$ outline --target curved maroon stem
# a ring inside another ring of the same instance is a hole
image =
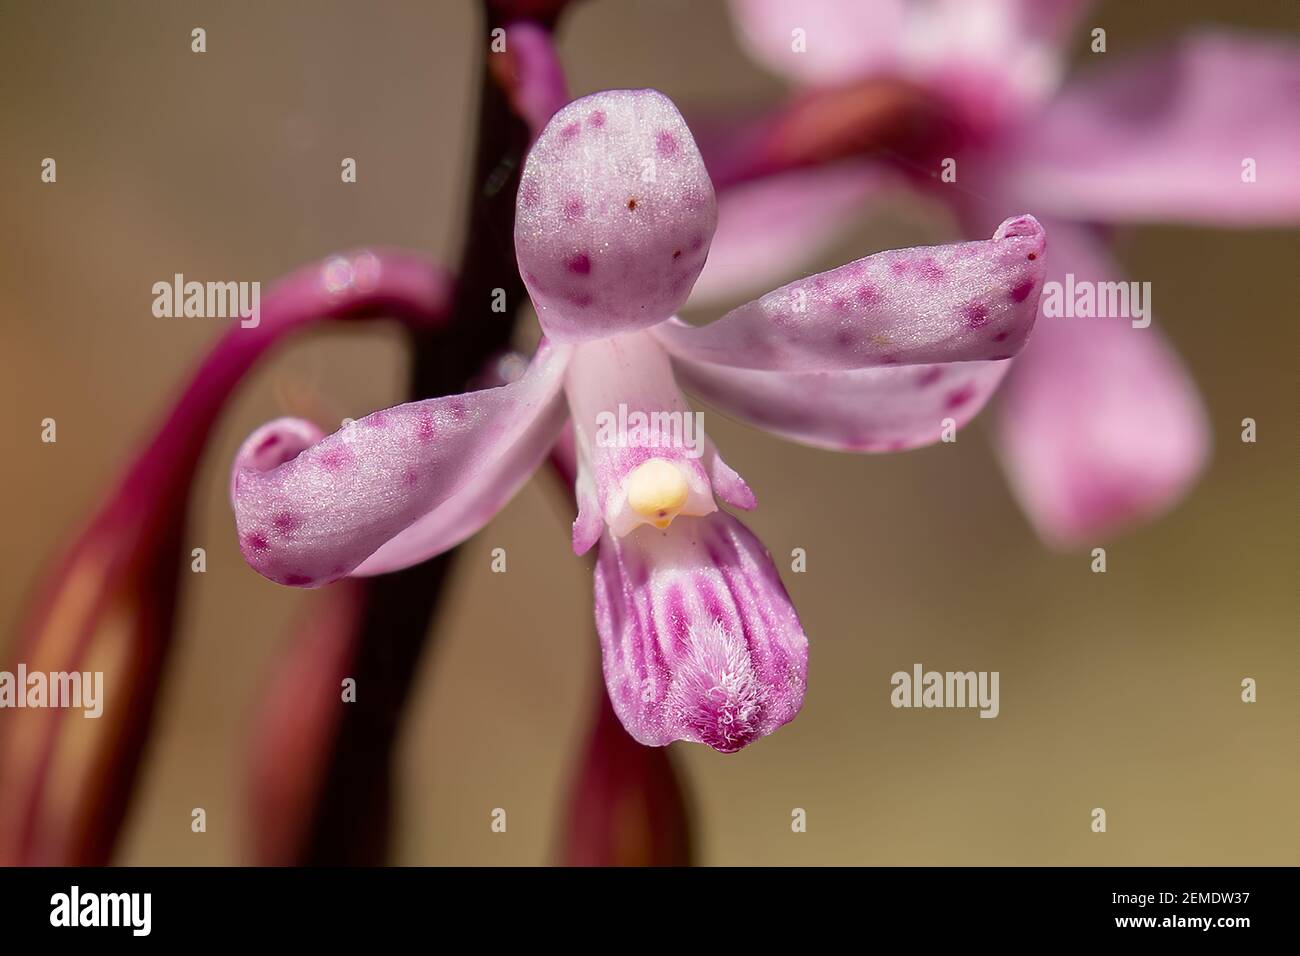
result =
[[[452,286],[447,275],[424,258],[401,252],[367,251],[333,257],[292,274],[265,295],[257,327],[232,326],[201,363],[158,431],[137,457],[94,518],[40,582],[9,654],[32,671],[104,671],[105,706],[100,719],[83,718],[79,712],[55,708],[9,710],[0,724],[0,864],[104,864],[111,853],[147,737],[160,676],[170,642],[179,573],[188,573],[190,557],[182,546],[188,493],[208,435],[235,386],[258,358],[287,335],[323,319],[399,318],[411,327],[430,328],[445,320]]]
[[[410,398],[417,399],[463,391],[491,357],[506,349],[513,329],[514,311],[527,296],[515,262],[513,238],[515,199],[524,155],[542,124],[568,98],[549,34],[537,24],[497,19],[497,5],[514,16],[516,4],[491,4],[483,42],[485,50],[468,226],[457,292],[447,328],[415,336]],[[315,804],[302,809],[312,820],[298,863],[373,865],[387,861],[393,784],[393,751],[433,615],[456,553],[455,549],[411,568],[365,580],[359,626],[348,675],[357,681],[358,700],[346,707],[336,728]],[[501,24],[506,31],[506,54],[489,52],[489,31]],[[490,311],[496,289],[502,289],[511,308],[503,314]],[[548,3],[547,23],[563,4]]]

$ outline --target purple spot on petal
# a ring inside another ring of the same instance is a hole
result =
[[[923,370],[918,376],[916,380],[917,387],[924,388],[932,385],[938,382],[943,375],[943,369],[939,366],[932,366]]]
[[[286,535],[290,534],[299,528],[302,523],[302,519],[300,515],[290,512],[280,512],[273,516],[272,521],[273,526],[282,534]]]
[[[981,327],[987,323],[988,319],[988,311],[986,307],[979,303],[972,303],[962,308],[961,315],[966,324],[969,328],[976,329]]]
[[[947,394],[945,402],[945,406],[946,410],[951,411],[958,409],[967,404],[974,396],[974,390],[971,386],[966,386]]]
[[[269,542],[263,534],[256,532],[245,535],[245,544],[247,549],[254,551],[261,552],[269,550]]]
[[[655,146],[657,154],[661,157],[667,159],[674,157],[679,153],[679,145],[677,139],[669,132],[665,130],[656,134],[655,141]]]
[[[285,585],[292,586],[304,586],[313,582],[311,577],[299,574],[288,574],[282,580]]]
[[[520,193],[522,202],[525,208],[534,208],[540,203],[541,197],[541,190],[536,181],[530,180],[522,185]]]
[[[561,129],[561,137],[563,141],[570,142],[578,136],[581,130],[581,124],[577,121],[572,121]]]
[[[572,293],[565,296],[566,300],[572,304],[580,308],[586,308],[591,306],[594,300],[593,296],[590,293],[582,292]]]
[[[567,260],[565,264],[569,272],[581,275],[590,275],[592,266],[591,259],[587,253],[578,253]]]
[[[870,283],[864,283],[858,287],[855,293],[855,297],[859,303],[865,306],[873,305],[879,303],[883,298],[883,293],[878,287]]]
[[[1011,300],[1015,302],[1021,302],[1025,301],[1035,286],[1033,279],[1028,279],[1019,283],[1013,287],[1010,293]]]
[[[589,125],[595,128],[603,128],[606,121],[606,114],[601,110],[596,110],[589,114],[587,118]]]
[[[350,462],[351,456],[347,449],[341,446],[337,446],[328,449],[322,453],[319,460],[322,467],[329,471],[336,471],[341,469]]]
[[[932,281],[938,281],[942,279],[945,273],[933,257],[925,257],[919,264],[919,272],[922,278]]]
[[[420,442],[425,443],[432,441],[436,433],[436,426],[430,413],[426,409],[421,409],[417,416],[416,423],[416,437]]]
[[[898,258],[890,260],[889,267],[890,272],[895,276],[904,276],[909,270],[909,264],[906,259]]]
[[[563,208],[563,214],[566,219],[571,221],[579,219],[585,214],[585,204],[582,198],[577,196],[571,196],[566,199]]]
[[[1004,331],[998,333],[992,337],[992,341],[999,342],[1005,341],[1009,338],[1011,333],[1008,331]]]
[[[280,436],[274,433],[266,436],[258,445],[256,451],[259,454],[269,450],[275,446],[280,442]]]

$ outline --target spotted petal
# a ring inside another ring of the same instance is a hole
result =
[[[232,495],[241,548],[248,563],[261,574],[284,585],[315,587],[352,573],[373,573],[417,563],[457,543],[486,522],[526,479],[561,429],[565,411],[560,387],[569,350],[543,343],[527,372],[517,382],[497,388],[416,402],[374,413],[298,451],[297,455],[262,471],[276,459],[259,460],[246,442],[232,479]],[[311,438],[311,427],[283,422],[270,432],[286,440]]]
[[[515,242],[520,269],[544,331],[555,341],[575,341],[602,337],[652,326],[673,314],[685,301],[705,261],[717,219],[714,192],[696,144],[679,112],[668,98],[653,90],[618,90],[586,96],[564,107],[549,121],[525,162],[518,197]]]
[[[889,452],[906,450],[940,441],[947,430],[963,427],[980,411],[997,388],[1012,363],[1008,361],[961,362],[916,366],[799,373],[744,369],[680,358],[673,362],[678,379],[687,390],[727,414],[796,442],[839,451]]]
[[[991,240],[882,252],[831,271],[786,285],[730,312],[711,324],[697,328],[669,322],[654,331],[674,356],[738,368],[808,372],[1010,358],[1019,351],[1032,327],[1044,274],[1045,232],[1033,216],[1022,216],[1002,222]]]
[[[700,742],[722,752],[734,752],[792,720],[801,707],[806,680],[807,640],[769,554],[752,534],[732,516],[720,510],[705,517],[678,520],[663,531],[646,526],[620,539],[607,534],[601,541],[595,577],[595,606],[606,684],[614,709],[627,731],[642,744],[661,746],[676,740]]]

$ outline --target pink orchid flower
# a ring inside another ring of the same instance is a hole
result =
[[[632,737],[651,746],[685,739],[733,752],[791,720],[802,704],[806,676],[807,640],[771,558],[757,539],[716,501],[749,510],[755,496],[709,441],[663,443],[633,428],[617,440],[601,435],[613,415],[690,415],[678,378],[722,409],[760,420],[779,433],[839,448],[902,449],[936,441],[945,427],[965,423],[987,399],[1032,328],[1043,277],[1044,231],[1031,216],[1006,220],[987,241],[885,252],[780,288],[700,328],[673,319],[705,263],[716,222],[714,190],[689,129],[671,101],[653,90],[601,92],[572,102],[550,119],[525,161],[517,201],[516,254],[545,337],[526,371],[513,384],[380,410],[327,437],[307,421],[280,418],[255,432],[236,455],[231,498],[244,557],[255,570],[282,585],[316,587],[350,575],[373,575],[412,565],[451,547],[481,528],[525,482],[571,419],[578,461],[573,549],[581,555],[599,542],[594,602],[606,685],[614,710]]]
[[[1291,223],[1300,217],[1300,180],[1294,169],[1300,149],[1300,52],[1293,43],[1214,32],[1190,36],[1157,53],[1136,57],[1108,53],[1078,78],[1062,86],[1063,40],[1089,4],[1080,1],[970,0],[924,3],[897,0],[731,0],[742,42],[759,61],[796,82],[803,92],[776,113],[730,134],[708,155],[719,191],[719,227],[713,254],[697,288],[697,300],[727,296],[806,262],[895,182],[946,203],[968,234],[978,235],[1006,211],[1028,209],[1040,217],[1053,235],[1047,281],[1110,282],[1120,277],[1094,224],[1156,220],[1237,226]],[[1156,328],[1134,327],[1126,318],[1045,318],[1008,379],[1000,401],[999,448],[1012,487],[1043,538],[1056,545],[1078,545],[1160,514],[1185,495],[1206,462],[1211,437],[1194,383]],[[940,179],[946,160],[956,181]]]

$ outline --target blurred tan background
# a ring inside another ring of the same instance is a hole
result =
[[[676,744],[695,804],[702,860],[712,864],[1300,864],[1300,650],[1297,646],[1295,459],[1298,234],[1147,227],[1124,234],[1117,253],[1132,275],[1155,283],[1157,315],[1208,399],[1218,448],[1196,493],[1165,521],[1109,543],[1109,573],[1090,574],[1088,556],[1045,552],[1012,501],[978,424],[952,446],[895,456],[844,456],[803,449],[709,415],[707,427],[761,499],[749,523],[776,556],[812,641],[807,705],[793,724],[735,757]],[[0,494],[9,504],[0,551],[0,620],[8,633],[36,568],[95,503],[223,321],[154,319],[150,284],[172,275],[267,280],[332,250],[374,242],[413,247],[454,262],[459,241],[479,24],[473,3],[4,3],[0,6],[0,58],[6,73],[0,142],[5,255],[0,258]],[[399,863],[535,864],[548,861],[562,793],[587,717],[597,667],[589,571],[568,549],[568,510],[542,475],[464,550],[404,731],[397,841]],[[401,399],[405,358],[394,330],[311,334],[258,367],[214,435],[193,504],[190,538],[208,550],[208,574],[186,577],[179,633],[144,774],[118,859],[126,863],[236,863],[246,858],[244,775],[252,699],[305,596],[260,579],[240,559],[224,490],[237,442],[297,393],[318,394],[331,414],[357,416]],[[561,44],[574,95],[610,87],[655,86],[684,104],[760,104],[782,90],[739,52],[721,3],[590,0],[567,17]],[[1204,21],[1295,32],[1290,3],[1109,3],[1092,13],[1118,56]],[[931,668],[1001,671],[1001,716],[982,721],[971,711],[892,710],[889,675],[918,661]],[[885,208],[824,265],[884,248],[945,239],[942,226],[902,203]],[[787,574],[792,547],[808,549],[808,573]],[[341,157],[358,159],[359,183],[339,184]],[[490,548],[508,549],[509,573],[489,573]],[[1237,440],[1244,416],[1260,422],[1257,445]],[[1106,807],[1110,832],[1090,833],[1089,810]],[[43,417],[58,419],[58,445],[39,443]],[[58,185],[38,181],[44,156],[58,159]],[[1242,677],[1259,681],[1259,703],[1239,702]],[[508,833],[489,832],[491,808],[508,809]],[[791,807],[807,809],[808,833],[790,833]],[[193,806],[207,808],[208,833],[189,832]],[[208,53],[190,53],[192,27],[207,28]]]

